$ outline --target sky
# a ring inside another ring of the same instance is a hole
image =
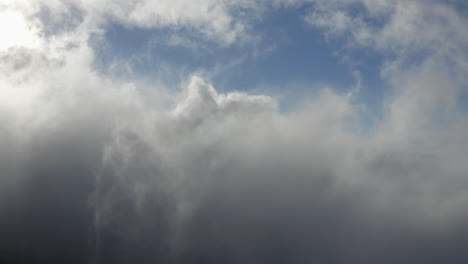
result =
[[[327,263],[467,263],[468,213],[468,2],[460,0],[156,0],[2,0],[0,10],[0,262],[5,263]]]

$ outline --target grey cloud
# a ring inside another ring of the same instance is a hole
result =
[[[343,128],[341,122],[354,108],[346,98],[328,91],[316,101],[289,115],[278,114],[273,98],[243,94],[218,94],[213,87],[198,77],[192,77],[184,94],[173,109],[160,110],[140,99],[138,94],[116,84],[111,88],[100,87],[107,82],[100,81],[85,89],[87,95],[81,98],[78,92],[71,101],[56,96],[50,102],[66,113],[62,118],[52,115],[53,126],[39,127],[24,134],[3,134],[2,139],[2,184],[10,177],[17,179],[16,184],[2,192],[1,225],[3,250],[0,256],[6,261],[23,263],[40,262],[102,263],[157,262],[192,263],[301,263],[306,262],[351,263],[437,263],[467,260],[463,247],[468,235],[463,219],[467,216],[463,204],[456,201],[464,194],[463,181],[446,164],[451,161],[440,155],[446,148],[434,154],[398,152]],[[11,129],[9,123],[2,123],[3,131]],[[349,110],[338,111],[329,104]],[[70,88],[77,91],[84,87]]]

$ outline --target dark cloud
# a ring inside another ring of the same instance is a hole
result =
[[[3,188],[0,226],[2,251],[0,257],[4,263],[152,263],[156,262],[175,263],[426,263],[464,262],[468,257],[463,247],[468,240],[468,231],[462,220],[467,216],[457,207],[443,215],[441,202],[452,203],[451,195],[461,195],[463,191],[435,196],[440,189],[441,158],[425,154],[385,151],[343,156],[334,150],[346,136],[324,145],[320,129],[334,131],[332,127],[322,128],[313,126],[336,118],[336,113],[322,113],[316,122],[304,123],[300,117],[278,118],[270,99],[242,94],[220,95],[201,79],[195,77],[189,86],[188,97],[180,102],[173,112],[159,113],[156,119],[150,108],[132,107],[117,118],[114,113],[123,106],[99,97],[100,92],[94,91],[81,103],[63,107],[69,111],[65,119],[59,119],[53,128],[43,128],[28,132],[29,141],[20,143],[19,135],[9,135],[17,142],[2,137],[2,181],[9,182],[12,188]],[[356,158],[346,171],[346,158]],[[104,120],[120,120],[117,127]],[[87,104],[94,110],[89,112],[81,107]],[[448,174],[444,181],[456,181]],[[353,144],[340,151],[347,153]],[[124,116],[140,116],[137,120]]]

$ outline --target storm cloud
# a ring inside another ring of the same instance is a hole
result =
[[[7,2],[4,13],[23,19],[27,44],[21,36],[0,49],[0,261],[4,263],[462,263],[467,261],[468,175],[468,125],[466,111],[459,107],[462,96],[466,91],[468,28],[466,19],[451,6],[431,1],[427,4],[417,1],[329,1],[278,1],[267,7],[240,0],[236,5],[209,0],[196,2],[204,8],[181,8],[186,1],[134,1],[127,6],[123,2],[53,1],[45,3]],[[389,56],[380,73],[394,93],[386,99],[383,117],[374,124],[365,122],[367,110],[354,99],[360,94],[358,89],[343,94],[329,87],[302,101],[290,111],[282,111],[279,100],[272,95],[243,92],[219,92],[207,78],[191,73],[179,87],[148,87],[136,81],[125,81],[100,74],[92,64],[97,55],[88,43],[89,35],[103,30],[102,26],[111,21],[137,27],[189,27],[221,46],[249,39],[248,22],[238,11],[244,9],[259,15],[267,8],[298,8],[305,5],[308,11],[303,21],[322,30],[326,38],[346,38],[351,46],[342,48],[347,52],[361,48],[369,48]],[[76,19],[59,30],[48,27],[71,12]],[[365,24],[377,16],[386,18],[381,24]],[[348,11],[357,2],[365,14]],[[162,3],[165,8],[151,14],[152,7]],[[426,33],[435,28],[441,33],[436,36]],[[424,54],[416,59],[406,54]]]

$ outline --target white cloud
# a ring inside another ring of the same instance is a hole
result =
[[[426,130],[431,130],[440,125],[440,120],[451,116],[458,102],[458,97],[463,88],[466,81],[468,54],[465,48],[468,44],[468,20],[459,13],[453,5],[443,3],[439,1],[339,1],[315,1],[310,13],[306,18],[307,22],[323,31],[330,41],[337,41],[343,45],[347,53],[364,48],[373,49],[375,53],[383,55],[386,60],[381,69],[381,75],[390,85],[394,90],[394,98],[386,98],[387,116],[391,120],[383,126],[385,130],[393,129],[405,135],[413,133],[416,128],[416,134]],[[439,116],[439,120],[435,121],[433,116]]]
[[[42,16],[44,26],[52,29],[52,34],[62,34],[59,29],[68,26],[70,31],[77,30],[94,32],[98,31],[108,23],[118,23],[129,27],[152,28],[160,28],[185,29],[200,33],[207,39],[226,45],[245,40],[247,36],[243,22],[236,17],[241,9],[253,8],[255,4],[248,1],[229,1],[203,0],[189,1],[185,0],[169,1],[140,0],[134,1],[109,1],[105,0],[89,1],[62,1],[58,0],[50,1],[35,0],[31,1],[11,1],[4,5],[32,17]]]
[[[425,2],[421,1],[342,1],[316,1],[311,13],[305,20],[322,29],[328,34],[350,35],[346,40],[351,42],[355,45],[373,48],[380,52],[389,52],[404,56],[421,51],[428,51],[432,53],[444,54],[453,58],[455,54],[446,54],[450,52],[464,52],[460,49],[468,40],[468,31],[466,27],[467,21],[453,6],[434,1]],[[362,5],[361,12],[352,12],[352,8],[358,4]]]

